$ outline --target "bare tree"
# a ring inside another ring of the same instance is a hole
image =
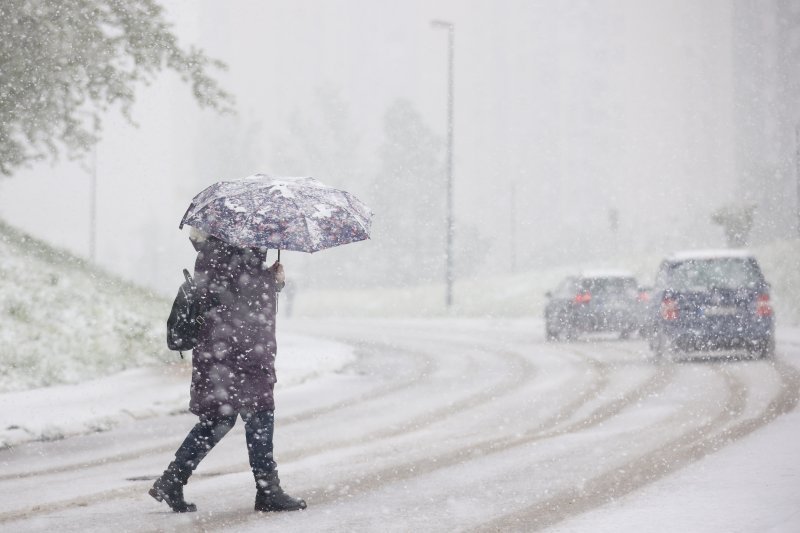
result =
[[[722,207],[714,212],[711,217],[712,222],[721,226],[725,233],[728,247],[735,248],[747,246],[750,232],[753,226],[755,209],[755,205],[741,205],[731,204]]]

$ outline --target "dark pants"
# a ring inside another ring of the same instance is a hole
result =
[[[175,454],[175,462],[180,469],[190,472],[195,469],[212,448],[223,438],[234,425],[239,415],[245,422],[246,439],[250,464],[256,480],[263,479],[275,472],[277,466],[273,459],[273,445],[274,415],[273,411],[261,411],[256,413],[248,412],[242,412],[236,415],[211,419],[201,416],[199,421],[189,433]]]

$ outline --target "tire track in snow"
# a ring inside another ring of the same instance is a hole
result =
[[[56,511],[85,506],[95,502],[134,496],[142,494],[141,487],[132,488],[122,487],[107,490],[89,495],[56,502],[48,503],[48,510]],[[505,386],[499,385],[490,392],[482,392],[474,399],[466,399],[459,403],[462,410],[478,405],[485,401],[485,396],[491,396],[499,391],[510,392],[508,385],[512,380],[517,382],[516,388],[524,385],[533,374],[532,368],[527,361],[520,359],[516,362],[526,368],[522,378],[518,376],[507,382]],[[430,354],[405,349],[400,350],[395,343],[375,342],[366,345],[375,348],[380,348],[383,355],[399,351],[414,353],[419,360],[430,362]],[[394,394],[401,390],[419,383],[419,379],[431,374],[432,366],[426,366],[424,370],[418,373],[415,380],[411,380],[405,385],[391,386],[387,389],[380,389],[386,393],[375,394],[375,397]],[[36,511],[32,508],[7,512],[0,514],[0,524],[25,517]],[[198,481],[210,477],[241,472],[241,466],[237,465],[227,469],[219,469],[213,472],[192,476]],[[439,331],[427,332],[428,339],[453,345],[452,333]],[[130,454],[130,460],[149,453],[165,453],[174,450],[175,444],[144,451],[138,451]],[[324,451],[329,451],[376,438],[371,433],[341,445],[326,445]],[[486,349],[488,355],[498,356],[487,348],[483,339],[483,346],[474,340],[463,340],[457,342],[474,348]],[[573,404],[576,410],[600,391],[595,386],[592,393],[582,393],[583,400]],[[424,420],[420,419],[415,422],[416,429],[422,428],[422,423],[432,424],[440,420],[431,416],[426,416]],[[381,438],[389,438],[408,430],[399,428],[393,432],[383,430],[378,433],[387,433]],[[448,406],[440,410],[439,414],[450,416],[458,412],[453,407]],[[85,468],[86,462],[63,469],[66,471]],[[109,465],[109,459],[98,461],[97,467]],[[393,329],[392,333],[402,333],[401,339],[406,339],[407,331],[398,332]],[[346,337],[336,336],[337,340],[348,341]],[[347,404],[358,404],[363,400],[355,400]],[[311,450],[307,455],[324,450]],[[516,372],[510,371],[506,373],[515,376]],[[120,460],[127,460],[129,457],[121,457]],[[301,457],[296,455],[290,460]],[[53,473],[52,469],[44,473]],[[494,342],[489,347],[495,348]],[[415,340],[420,340],[419,335]],[[295,423],[302,422],[298,419]]]
[[[562,491],[551,497],[520,510],[481,525],[474,531],[532,531],[552,526],[565,519],[603,505],[652,483],[748,435],[771,422],[780,415],[791,411],[797,407],[800,385],[800,371],[788,364],[778,361],[773,365],[782,381],[777,395],[760,414],[727,427],[741,415],[747,402],[747,389],[743,382],[731,374],[728,369],[721,367],[714,368],[726,381],[729,392],[725,407],[713,420],[666,442],[662,446],[610,471],[585,482],[582,487]]]
[[[350,344],[362,353],[375,353],[384,355],[389,352],[396,352],[398,358],[414,358],[415,367],[411,378],[397,383],[377,387],[372,391],[325,406],[314,407],[297,414],[279,418],[281,426],[288,426],[317,418],[326,414],[391,395],[404,389],[418,385],[421,377],[431,374],[435,368],[430,354],[399,347],[394,343],[389,343],[376,340],[364,342],[364,335],[343,335],[329,332],[323,335],[317,335],[321,338],[331,339]],[[115,463],[133,460],[145,455],[165,453],[174,451],[175,445],[170,440],[170,443],[102,457],[88,461],[79,461],[57,467],[6,474],[0,474],[0,482],[7,480],[22,479],[36,476],[47,475],[104,466]],[[380,339],[384,336],[372,331],[373,335]],[[396,328],[390,328],[389,331],[396,332]],[[356,366],[360,363],[352,363],[350,367]],[[0,514],[0,522],[2,522],[2,514]]]
[[[674,440],[639,458],[627,463],[624,468],[629,471],[638,468],[645,475],[632,484],[628,476],[612,471],[593,480],[598,496],[613,494],[617,497],[655,481],[666,474],[661,467],[666,466],[654,462],[671,452],[676,444],[691,447],[685,464],[678,465],[676,456],[669,458],[671,470],[679,468],[712,452],[727,444],[731,438],[740,438],[770,422],[781,413],[790,411],[796,406],[800,375],[794,368],[780,363],[774,366],[781,378],[781,390],[762,414],[723,430],[719,435],[710,439],[703,438],[708,432],[731,423],[742,413],[747,401],[746,389],[741,381],[728,374],[726,368],[718,367],[712,370],[724,378],[729,394],[725,408],[709,423],[684,433]],[[529,435],[530,438],[505,443],[487,442],[476,454],[472,446],[446,456],[427,460],[395,465],[382,471],[371,472],[354,480],[343,480],[350,485],[345,493],[321,489],[306,491],[313,496],[307,499],[314,506],[346,500],[352,497],[378,489],[389,484],[418,477],[445,467],[459,464],[481,456],[498,452],[544,438],[551,438],[588,428],[614,416],[630,405],[658,392],[671,382],[675,373],[675,365],[661,365],[653,368],[657,371],[650,379],[609,404],[597,408],[588,416],[545,434]],[[191,524],[180,525],[175,529],[212,530],[261,522],[266,524],[267,517],[231,512],[199,517]],[[532,526],[527,515],[521,523],[512,518],[506,525],[496,521],[482,525],[481,530],[503,530],[507,524],[512,529],[531,530]],[[574,504],[570,503],[568,513],[561,517],[549,515],[548,520],[553,524],[578,512]],[[581,500],[567,497],[586,506],[585,511],[606,502]],[[569,416],[553,416],[550,420],[560,425]],[[615,364],[600,362],[611,368]],[[670,418],[682,418],[679,413]],[[586,484],[582,493],[587,493]],[[559,503],[551,498],[550,503]]]
[[[506,370],[504,378],[492,386],[430,410],[423,414],[410,419],[400,424],[363,435],[322,445],[298,449],[282,454],[282,460],[290,461],[328,451],[361,444],[366,441],[372,442],[406,434],[412,431],[427,427],[454,415],[485,404],[499,397],[512,394],[531,382],[537,372],[536,367],[518,352],[506,349],[499,353],[493,351],[495,344],[477,343],[472,340],[460,339],[454,343],[451,333],[445,334],[439,332],[427,332],[427,337],[415,337],[416,341],[445,343],[449,348],[455,344],[478,350],[483,354],[503,361]],[[347,338],[339,338],[336,340],[347,342]],[[426,348],[432,348],[427,343]]]
[[[654,375],[638,386],[604,405],[598,407],[585,417],[560,429],[559,425],[569,421],[578,410],[600,394],[608,386],[608,370],[615,365],[590,356],[585,349],[571,345],[564,350],[580,356],[594,371],[596,378],[592,386],[580,393],[578,397],[555,414],[518,436],[489,439],[440,454],[389,466],[376,471],[371,471],[354,478],[336,481],[335,485],[347,487],[345,492],[323,488],[306,490],[304,496],[311,506],[323,505],[374,491],[390,484],[405,481],[481,457],[501,452],[547,438],[552,438],[579,429],[585,429],[607,420],[628,406],[662,389],[668,384],[675,371],[670,367],[656,368]],[[246,524],[265,519],[258,515],[244,515],[240,512],[232,511],[192,517],[192,523],[176,526],[177,531],[201,530],[206,531]]]
[[[39,476],[43,477],[91,468],[103,468],[113,464],[139,459],[143,456],[173,452],[179,443],[180,436],[168,444],[139,449],[132,451],[104,457],[89,461],[83,461],[46,469],[10,474],[0,475],[0,482]],[[435,367],[433,360],[424,353],[393,347],[391,349],[414,361],[413,371],[408,379],[395,383],[390,383],[385,387],[378,387],[372,391],[341,401],[336,404],[340,410],[367,401],[394,394],[404,389],[418,385],[421,377],[430,374]],[[49,502],[45,506],[50,513],[77,507],[84,507],[94,502],[130,497],[139,494],[147,494],[138,487],[119,487],[69,499]],[[37,505],[29,508],[0,512],[0,524],[35,515],[41,512],[42,506]],[[292,417],[288,422],[280,421],[281,425],[299,424],[315,418],[328,410],[330,406],[319,409],[313,408]],[[386,346],[379,343],[372,343],[368,346],[378,354],[385,354]],[[241,471],[231,469],[231,472],[216,472],[194,475],[198,479]],[[367,345],[361,348],[367,351]]]
[[[434,458],[421,464],[417,461],[406,465],[395,465],[376,475],[370,474],[350,484],[349,497],[356,491],[361,492],[369,491],[389,483],[410,478],[448,466],[460,463],[472,457],[476,447],[470,446],[459,454],[447,453],[451,458]],[[577,398],[543,423],[528,432],[538,433],[556,426],[568,420],[582,406],[593,399],[606,387],[608,379],[607,367],[613,366],[588,356],[580,349],[570,345],[570,352],[576,354],[588,364],[596,376],[591,387],[585,388]],[[47,504],[48,512],[78,506],[86,506],[92,501],[102,501],[141,495],[141,489],[131,487],[107,491],[103,493],[56,503],[56,508],[51,504]],[[604,420],[623,408],[628,401],[619,398],[609,405],[594,411],[585,419],[576,423],[579,427],[588,427]],[[241,519],[240,513],[214,513],[213,517],[203,517],[200,524],[193,522],[192,527],[206,528],[222,523],[228,524],[237,517]],[[508,442],[491,441],[483,444],[478,450],[482,453],[491,453],[530,441],[529,437]],[[341,494],[320,489],[310,491],[311,494],[318,493],[322,496],[310,500],[315,505],[342,498]],[[643,394],[653,388],[653,384],[664,380],[663,376],[637,388],[627,396]],[[3,516],[3,522],[25,516],[25,511]],[[201,477],[239,472],[243,469],[236,467],[227,472],[216,472],[197,477]],[[547,438],[570,431],[571,425],[564,429],[548,435],[539,435],[538,438]],[[468,408],[482,401],[468,401],[463,403],[463,408]],[[329,451],[336,447],[326,446],[324,451]],[[362,483],[365,478],[374,482]],[[427,422],[432,423],[437,419],[432,418]],[[469,344],[475,346],[475,341]]]
[[[520,356],[511,355],[515,362],[515,371],[505,372],[512,377],[489,388],[405,423],[401,426],[383,430],[339,443],[330,443],[325,446],[287,454],[297,458],[346,447],[363,442],[387,438],[406,433],[411,428],[418,428],[435,423],[443,418],[478,405],[499,394],[507,394],[523,386],[534,374],[533,366]],[[412,378],[339,403],[336,408],[332,406],[308,410],[304,416],[295,415],[289,423],[296,424],[310,420],[332,411],[341,411],[350,406],[383,397],[394,395],[403,390],[419,385],[436,368],[435,359],[430,353],[402,348],[383,342],[362,343],[362,350],[367,347],[385,356],[388,352],[392,358],[399,352],[405,355],[413,355],[418,362]],[[172,452],[176,446],[174,442],[170,444],[99,459],[95,461],[78,463],[17,475],[7,475],[12,479],[42,475],[48,475],[93,467],[105,467],[111,463],[137,459],[144,455]],[[125,487],[106,490],[88,496],[48,503],[48,510],[56,511],[85,506],[94,501],[121,498],[140,493],[139,489]],[[0,523],[16,520],[37,512],[38,507],[0,513]],[[241,468],[237,465],[230,468],[193,476],[197,480],[210,477],[240,472]],[[451,346],[453,340],[441,333],[437,338],[439,342],[448,342]],[[469,347],[483,349],[474,343],[469,343]]]
[[[728,394],[725,406],[710,422],[690,430],[652,451],[588,482],[581,491],[564,492],[524,510],[483,525],[478,530],[485,531],[530,530],[552,525],[568,517],[601,505],[611,498],[626,494],[655,481],[667,474],[705,456],[767,424],[779,415],[795,408],[800,386],[800,372],[788,365],[778,364],[776,369],[782,382],[779,394],[760,415],[725,429],[715,436],[708,437],[709,433],[724,427],[734,421],[742,414],[747,403],[747,389],[743,382],[732,375],[726,367],[711,368],[725,381]],[[659,391],[671,382],[675,373],[675,365],[658,365],[656,374],[648,381],[608,404],[600,407],[587,417],[550,433],[531,436],[504,443],[490,442],[476,450],[473,446],[464,449],[459,456],[437,457],[395,466],[350,481],[345,494],[318,489],[321,496],[307,499],[314,506],[343,500],[378,489],[388,484],[411,479],[488,454],[497,453],[544,438],[551,438],[589,428],[616,415],[626,407]],[[241,513],[225,513],[219,520],[206,520],[194,525],[205,530],[260,521],[265,517],[242,517]],[[669,420],[685,419],[685,415],[676,412]],[[633,482],[626,472],[640,472]],[[606,497],[600,501],[593,501],[585,496]],[[667,459],[664,455],[673,453],[676,448],[685,453],[673,454]],[[537,524],[531,517],[546,517]],[[662,423],[649,430],[658,432]]]
[[[419,377],[431,372],[435,367],[431,359],[422,353],[417,353],[397,348],[393,348],[405,357],[413,362],[411,377],[405,380],[383,387],[379,386],[372,390],[350,398],[346,398],[327,406],[311,408],[294,415],[279,418],[281,425],[289,426],[311,420],[333,411],[373,400],[393,394],[403,389],[415,386],[419,381]],[[170,443],[102,457],[88,461],[81,461],[50,468],[7,474],[0,474],[0,482],[8,480],[21,479],[44,475],[49,475],[96,467],[106,466],[110,464],[137,459],[144,455],[166,453],[175,449],[177,445],[171,441]],[[376,343],[374,347],[376,352],[380,353],[387,348]],[[368,352],[365,346],[356,347],[363,353]],[[2,522],[2,514],[0,514],[0,522]]]

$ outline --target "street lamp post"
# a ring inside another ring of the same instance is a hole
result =
[[[795,168],[796,176],[796,206],[795,204],[797,220],[797,235],[800,239],[800,124],[795,125],[795,162],[796,170]]]
[[[447,130],[446,179],[446,250],[446,267],[445,278],[446,290],[445,299],[447,308],[452,307],[453,269],[453,243],[454,233],[453,210],[453,139],[454,129],[453,125],[454,115],[454,27],[452,23],[440,20],[434,20],[430,22],[434,28],[447,30],[448,34],[448,97]]]
[[[513,180],[510,185],[509,211],[510,223],[509,233],[510,241],[510,269],[512,274],[516,273],[517,267],[516,233],[516,180]]]

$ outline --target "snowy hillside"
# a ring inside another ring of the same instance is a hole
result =
[[[190,354],[183,360],[165,347],[165,324],[171,302],[113,276],[64,251],[55,249],[22,233],[0,221],[0,421],[0,449],[31,441],[44,441],[107,430],[125,422],[181,412],[187,408],[190,370]],[[282,357],[277,361],[280,375],[279,391],[316,379],[326,379],[354,360],[353,350],[341,343],[292,335],[280,337]]]
[[[177,360],[178,354],[167,351],[164,338],[166,317],[171,303],[111,275],[66,252],[56,249],[26,235],[0,221],[0,391],[20,390],[62,383],[73,383],[160,361]]]

